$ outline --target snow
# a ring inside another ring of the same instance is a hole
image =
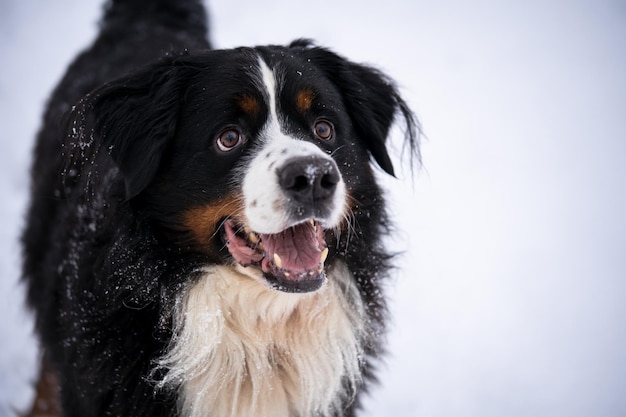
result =
[[[394,321],[389,339],[389,355],[381,376],[382,386],[372,391],[365,416],[429,417],[562,416],[626,416],[626,325],[626,254],[626,5],[614,0],[508,2],[445,0],[392,0],[377,2],[319,0],[300,4],[285,0],[247,1],[211,2],[212,37],[218,47],[287,42],[297,37],[309,37],[356,61],[374,63],[393,77],[420,118],[427,136],[422,148],[424,166],[411,181],[406,163],[400,180],[385,178],[400,230],[392,245],[406,251],[395,284],[391,288]],[[31,320],[22,308],[23,289],[19,285],[19,236],[27,193],[29,156],[46,97],[74,54],[94,37],[100,6],[97,0],[8,0],[0,3],[0,124],[2,131],[0,159],[1,229],[0,252],[0,417],[28,404],[37,355]]]

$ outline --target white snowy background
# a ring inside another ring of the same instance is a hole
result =
[[[401,269],[390,291],[394,317],[382,382],[367,402],[368,416],[421,417],[482,417],[519,416],[614,417],[626,415],[626,62],[626,2],[622,0],[530,0],[526,1],[400,0],[373,1],[215,0],[210,5],[213,41],[217,47],[287,42],[296,37],[309,37],[357,61],[370,63],[390,73],[421,120],[428,139],[423,142],[423,167],[411,181],[407,166],[401,180],[387,180],[399,230],[393,246],[406,250]],[[46,98],[74,55],[93,39],[100,10],[100,0],[0,0],[0,12],[0,412],[2,417],[29,404],[37,354],[30,317],[22,309],[23,290],[19,286],[19,249],[17,241],[27,197],[29,157]]]

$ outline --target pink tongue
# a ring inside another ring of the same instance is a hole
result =
[[[246,240],[243,239],[237,236],[237,231],[240,227],[232,220],[227,220],[225,224],[225,228],[227,239],[226,244],[234,259],[241,264],[247,266],[263,259],[263,254],[255,249],[248,246]]]
[[[275,253],[280,257],[280,261],[284,270],[299,273],[317,269],[320,263],[320,255],[323,248],[323,237],[321,234],[321,227],[318,226],[319,234],[316,230],[316,227],[308,222],[289,228],[282,232],[275,234],[262,234],[261,237],[265,252],[271,260]]]

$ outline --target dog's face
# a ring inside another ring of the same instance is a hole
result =
[[[395,113],[401,111],[411,129],[413,121],[405,105],[389,82],[379,72],[349,62],[329,51],[300,42],[287,47],[270,47],[209,52],[170,60],[137,75],[111,84],[95,95],[96,128],[124,178],[127,198],[136,209],[142,212],[181,250],[202,254],[211,262],[231,262],[243,272],[275,289],[290,292],[307,292],[319,289],[325,282],[325,261],[334,257],[331,240],[348,231],[355,216],[367,214],[367,207],[358,207],[364,195],[378,192],[369,161],[371,155],[386,172],[394,173],[384,143]]]

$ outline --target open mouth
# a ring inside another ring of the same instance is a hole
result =
[[[260,234],[250,230],[240,223],[233,219],[227,219],[224,223],[224,238],[227,248],[234,259],[240,264],[247,267],[252,266],[259,268],[270,285],[275,289],[287,292],[310,292],[319,289],[325,281],[324,263],[328,254],[328,250],[324,237],[323,229],[320,224],[312,219],[288,228],[276,234]]]

